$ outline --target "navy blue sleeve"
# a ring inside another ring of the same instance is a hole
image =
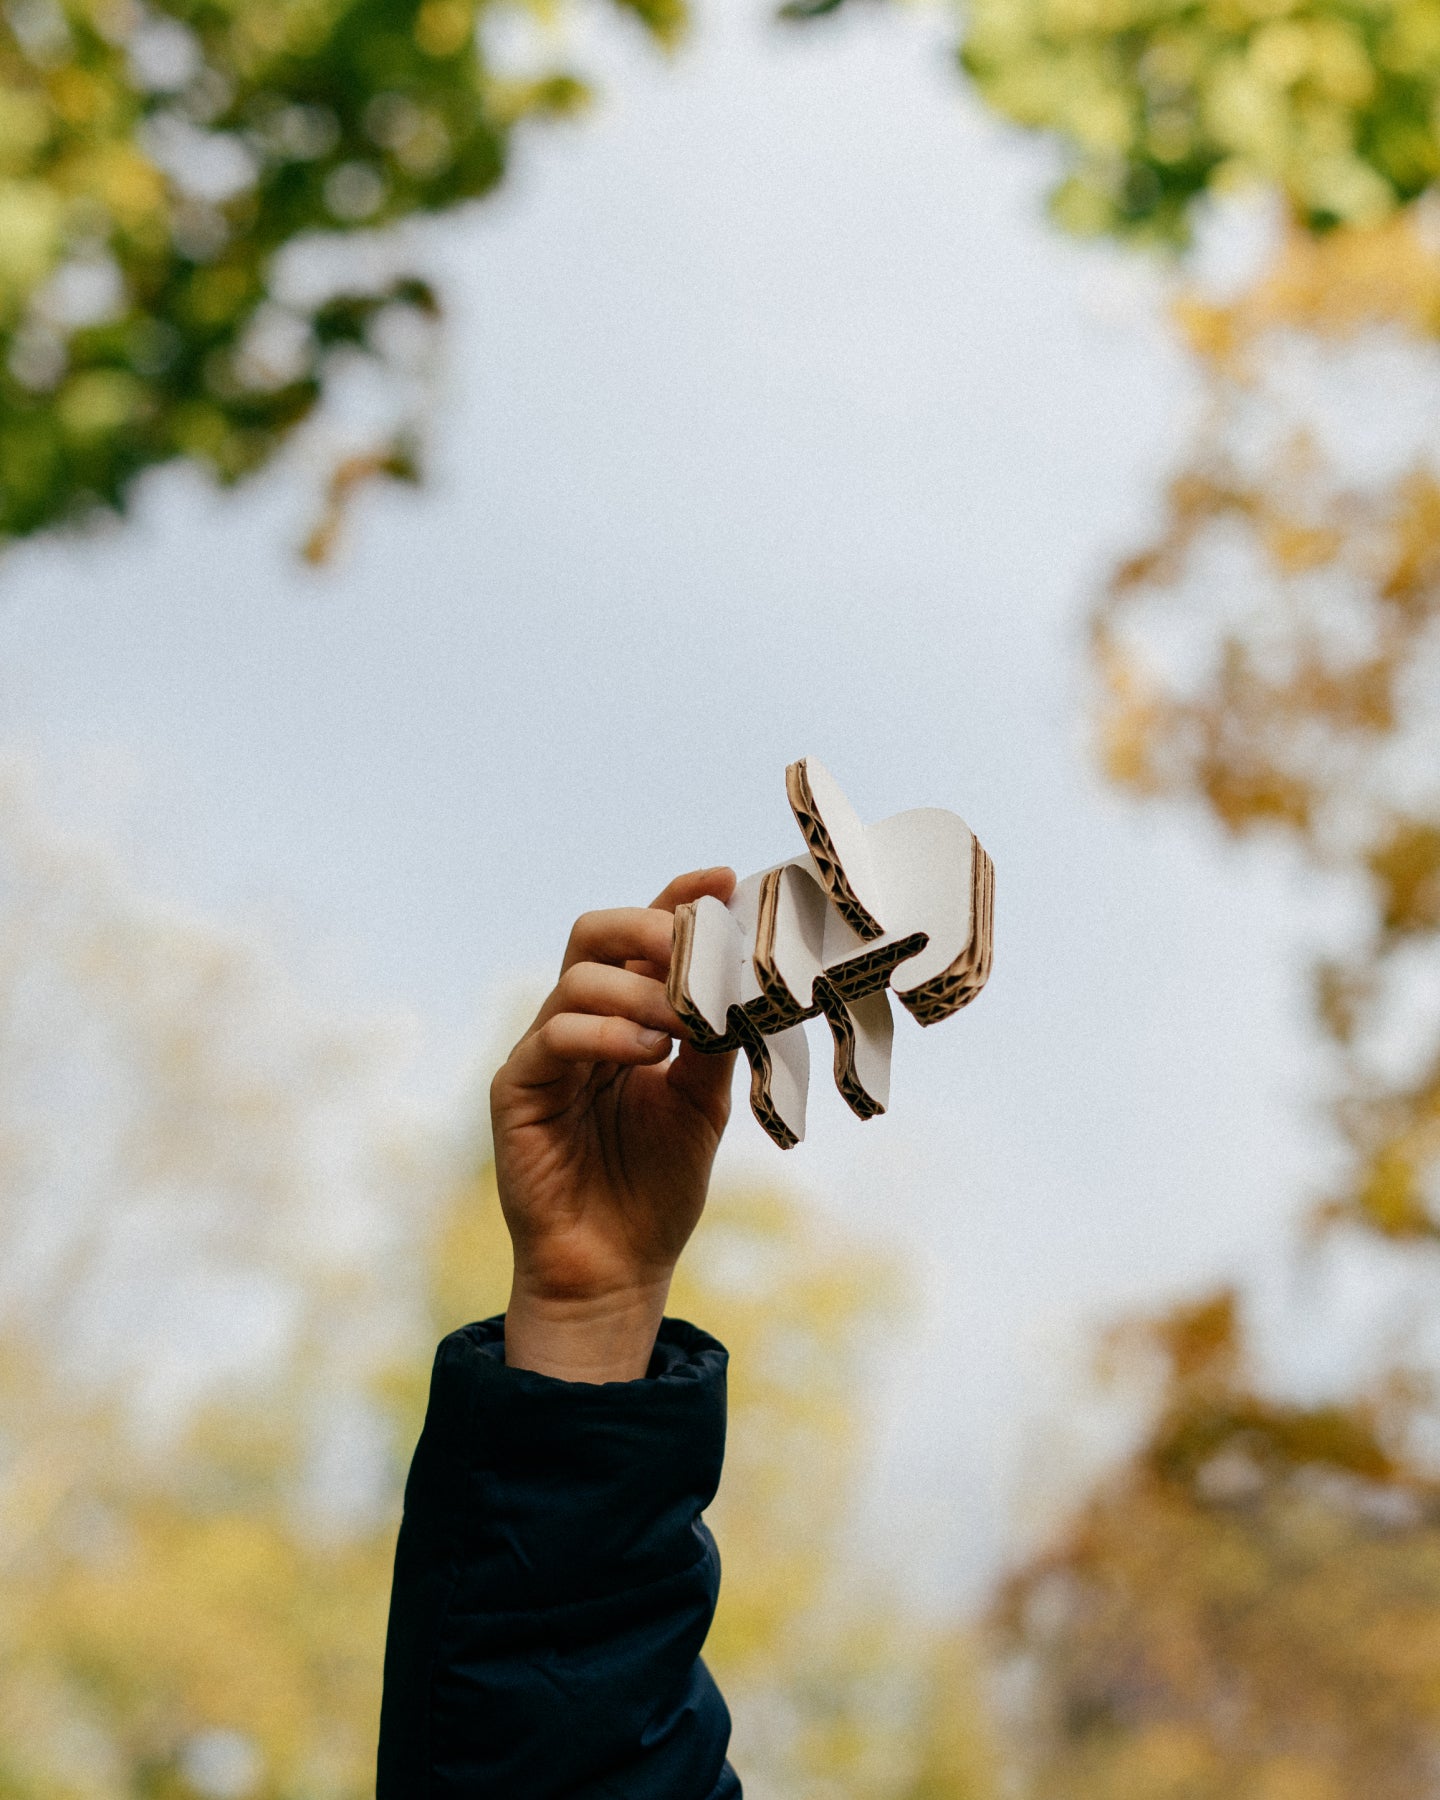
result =
[[[713,1338],[680,1321],[664,1321],[647,1377],[626,1383],[569,1383],[504,1366],[502,1318],[466,1327],[442,1341],[435,1361],[427,1416],[407,1483],[390,1606],[376,1800],[740,1800],[740,1786],[726,1760],[731,1720],[700,1655],[718,1595],[720,1560],[701,1515],[718,1485],[724,1450],[726,1352]]]

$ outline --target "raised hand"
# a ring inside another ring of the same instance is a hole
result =
[[[650,906],[586,913],[574,925],[557,985],[492,1082],[491,1105],[499,1194],[515,1252],[515,1273],[506,1321],[506,1362],[574,1381],[628,1380],[646,1373],[674,1267],[703,1210],[713,1159],[729,1114],[732,1056],[700,1056],[683,1038],[673,1059],[669,1053],[682,1028],[665,997],[675,906],[707,893],[728,900],[736,879],[731,869],[715,868],[677,877]]]

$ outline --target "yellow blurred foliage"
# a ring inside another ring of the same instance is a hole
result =
[[[309,1011],[265,948],[138,899],[119,870],[55,836],[14,779],[0,779],[0,1281],[6,1304],[0,1342],[0,1800],[359,1800],[371,1792],[385,1618],[401,1482],[422,1414],[434,1341],[458,1323],[504,1309],[510,1262],[489,1159],[396,1111],[392,1052]],[[709,1654],[737,1714],[736,1755],[755,1794],[783,1800],[993,1800],[977,1687],[961,1648],[913,1628],[854,1577],[845,1551],[864,1425],[857,1399],[868,1347],[899,1275],[871,1250],[846,1244],[803,1203],[776,1190],[717,1193],[673,1295],[673,1309],[717,1332],[733,1351],[731,1446],[715,1521],[727,1573]],[[212,1363],[202,1382],[176,1381],[195,1360]]]
[[[1440,169],[1436,98],[1440,69],[1440,21],[1432,0],[1374,0],[1360,7],[1333,0],[1199,0],[1182,7],[1169,0],[978,0],[964,9],[962,61],[987,103],[1006,118],[1059,139],[1066,173],[1051,200],[1058,222],[1081,234],[1112,233],[1169,243],[1184,241],[1199,203],[1247,184],[1263,184],[1279,195],[1288,213],[1309,231],[1379,226],[1431,185]]]
[[[1422,338],[1440,336],[1440,248],[1430,205],[1406,210],[1373,227],[1356,227],[1319,236],[1290,226],[1271,262],[1258,279],[1233,300],[1217,303],[1191,291],[1180,297],[1174,315],[1188,344],[1202,359],[1233,377],[1245,375],[1248,354],[1276,332],[1301,332],[1324,338],[1350,337],[1368,328],[1392,327]]]
[[[1407,1399],[1390,1391],[1339,1407],[1286,1405],[1259,1394],[1244,1360],[1234,1295],[1223,1293],[1129,1336],[1128,1352],[1164,1363],[1164,1389],[1155,1424],[1139,1450],[1101,1486],[1052,1547],[1009,1582],[994,1620],[999,1649],[1015,1678],[1010,1740],[1018,1748],[1024,1794],[1086,1800],[1418,1800],[1431,1792],[1440,1735],[1440,1484],[1404,1461]]]
[[[1337,231],[1319,240],[1291,231],[1270,265],[1244,293],[1222,304],[1189,297],[1177,313],[1209,386],[1211,403],[1189,464],[1170,482],[1162,528],[1151,544],[1119,565],[1091,620],[1100,754],[1111,778],[1146,794],[1196,798],[1231,833],[1276,827],[1365,896],[1368,922],[1352,953],[1315,970],[1316,1016],[1336,1055],[1333,1115],[1349,1151],[1349,1173],[1320,1216],[1355,1221],[1393,1238],[1440,1236],[1440,1020],[1431,1019],[1400,1074],[1373,1054],[1405,990],[1400,973],[1440,939],[1440,746],[1432,669],[1440,623],[1440,475],[1423,454],[1395,475],[1341,477],[1332,457],[1270,384],[1270,369],[1299,343],[1324,362],[1377,335],[1415,366],[1435,357],[1440,329],[1440,255],[1427,202],[1379,227]]]

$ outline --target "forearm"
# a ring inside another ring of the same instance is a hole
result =
[[[438,1352],[425,1429],[412,1466],[398,1551],[387,1652],[377,1800],[708,1800],[734,1800],[741,1790],[725,1764],[730,1719],[699,1657],[718,1591],[718,1558],[700,1516],[715,1491],[723,1455],[725,1352],[704,1334],[670,1321],[648,1357],[650,1377],[621,1383],[570,1382],[505,1365],[500,1320],[453,1334]]]

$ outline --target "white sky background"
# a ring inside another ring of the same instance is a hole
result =
[[[1216,1277],[1275,1265],[1308,1178],[1294,882],[1270,859],[1224,851],[1197,821],[1144,813],[1106,794],[1085,766],[1080,675],[1082,609],[1110,558],[1142,536],[1186,417],[1185,373],[1145,304],[1096,304],[1127,290],[1120,256],[1066,246],[1041,218],[1046,155],[981,119],[946,63],[937,22],[886,9],[795,32],[770,27],[757,0],[710,0],[691,45],[670,64],[606,17],[592,36],[607,71],[604,105],[581,123],[529,135],[503,196],[431,233],[449,302],[449,352],[425,490],[366,497],[335,569],[316,578],[293,560],[313,499],[293,464],[234,498],[162,477],[126,532],[96,544],[30,547],[6,564],[0,619],[0,699],[9,740],[34,748],[64,804],[122,836],[166,890],[231,917],[261,912],[322,956],[340,1005],[420,1016],[434,1082],[488,1044],[516,977],[548,970],[577,910],[646,899],[677,869],[728,859],[744,873],[795,852],[782,769],[797,754],[822,756],[869,818],[920,803],[959,809],[995,856],[996,972],[978,1005],[934,1032],[900,1021],[891,1114],[861,1127],[821,1076],[811,1097],[811,1141],[783,1158],[742,1111],[732,1131],[731,1165],[802,1185],[837,1221],[904,1253],[919,1275],[911,1331],[876,1360],[882,1431],[870,1508],[872,1545],[929,1602],[974,1593],[1015,1542],[1032,1484],[1055,1486],[1072,1451],[1052,1428],[1068,1406],[1079,1325]]]

